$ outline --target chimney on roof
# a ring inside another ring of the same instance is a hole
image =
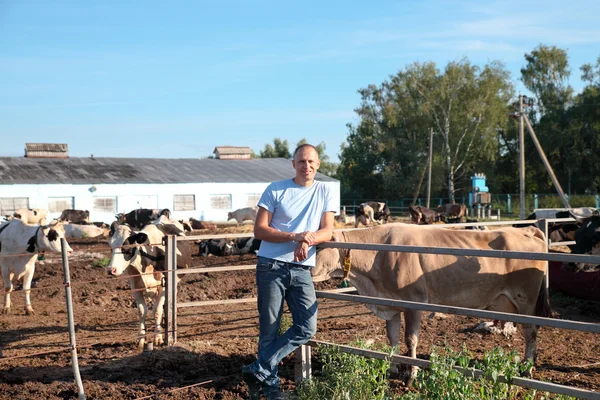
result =
[[[215,154],[215,158],[224,160],[231,159],[243,160],[247,160],[251,159],[252,151],[250,147],[223,146],[217,146],[213,152]]]
[[[68,145],[66,144],[33,143],[25,143],[25,158],[68,158]]]

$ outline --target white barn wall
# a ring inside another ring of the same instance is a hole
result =
[[[111,213],[103,213],[94,210],[94,198],[99,197],[117,197],[117,212],[128,212],[140,206],[147,208],[171,209],[173,219],[186,219],[193,218],[218,222],[226,221],[228,212],[241,208],[247,207],[247,194],[261,194],[269,183],[204,183],[182,184],[94,184],[90,183],[77,185],[65,184],[34,184],[0,185],[0,197],[29,197],[29,208],[48,208],[48,199],[54,197],[74,197],[74,209],[90,210],[90,220],[110,223],[115,220],[115,215]],[[173,195],[195,195],[195,211],[174,211]],[[211,195],[227,195],[231,194],[231,209],[221,210],[211,208]],[[340,206],[340,187],[339,182],[325,182],[332,187],[337,203],[336,207],[339,212]],[[133,196],[147,196],[141,199],[145,204],[135,204]],[[57,218],[61,213],[50,213],[49,218]],[[88,189],[93,185],[97,189],[92,193]]]

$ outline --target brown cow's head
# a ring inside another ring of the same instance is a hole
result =
[[[316,256],[316,265],[311,269],[311,273],[313,281],[318,282],[327,280],[333,277],[343,277],[343,269],[340,249],[334,248],[318,248]],[[331,241],[341,241],[342,235],[334,231]]]

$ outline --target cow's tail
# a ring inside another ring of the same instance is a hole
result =
[[[540,287],[536,304],[535,313],[536,316],[550,318],[552,317],[552,311],[549,300],[548,293],[545,286],[545,280],[543,280]]]

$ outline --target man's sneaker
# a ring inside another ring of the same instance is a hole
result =
[[[249,396],[249,400],[259,400],[259,394],[261,383],[251,371],[245,367],[242,367],[242,373],[243,379],[248,387]]]
[[[283,394],[282,393],[279,388],[280,387],[269,386],[263,385],[263,393],[265,396],[267,400],[283,400],[284,398]]]

